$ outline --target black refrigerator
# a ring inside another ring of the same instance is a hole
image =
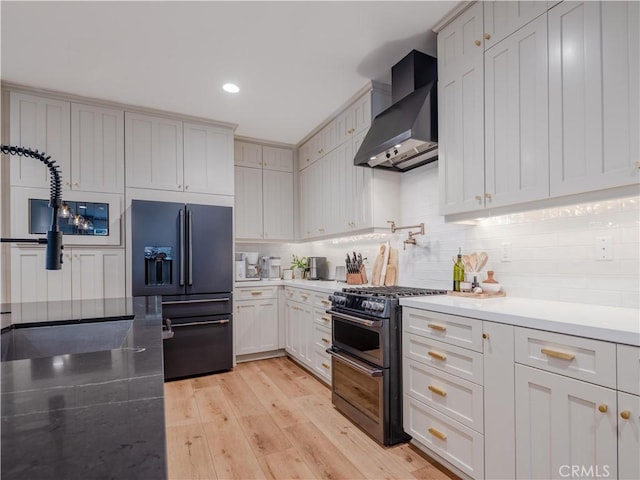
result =
[[[232,331],[233,243],[231,207],[133,200],[131,207],[132,251],[132,292],[134,296],[161,295],[164,326],[163,335],[164,373],[167,380],[232,369]]]

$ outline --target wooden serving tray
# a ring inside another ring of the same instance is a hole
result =
[[[505,297],[507,292],[502,291],[494,293],[481,293],[479,294],[471,292],[465,292],[447,291],[447,295],[452,296],[464,297],[477,298],[486,298]]]

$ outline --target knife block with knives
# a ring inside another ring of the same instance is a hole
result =
[[[367,281],[366,269],[363,263],[363,259],[361,254],[356,254],[356,252],[353,252],[353,258],[350,258],[348,253],[346,259],[346,265],[347,273],[346,278],[347,284],[352,285],[359,285],[366,284],[368,280]]]

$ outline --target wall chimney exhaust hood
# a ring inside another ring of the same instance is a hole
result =
[[[392,68],[392,106],[375,117],[370,128],[354,158],[354,165],[381,168],[397,171],[406,171],[438,159],[437,133],[437,61],[435,57],[413,50]]]

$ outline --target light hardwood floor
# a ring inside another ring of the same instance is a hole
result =
[[[405,444],[385,448],[376,443],[332,407],[330,389],[286,357],[239,364],[233,371],[209,376],[165,383],[165,404],[169,479],[333,479],[447,479],[456,477],[433,462],[412,446]]]

